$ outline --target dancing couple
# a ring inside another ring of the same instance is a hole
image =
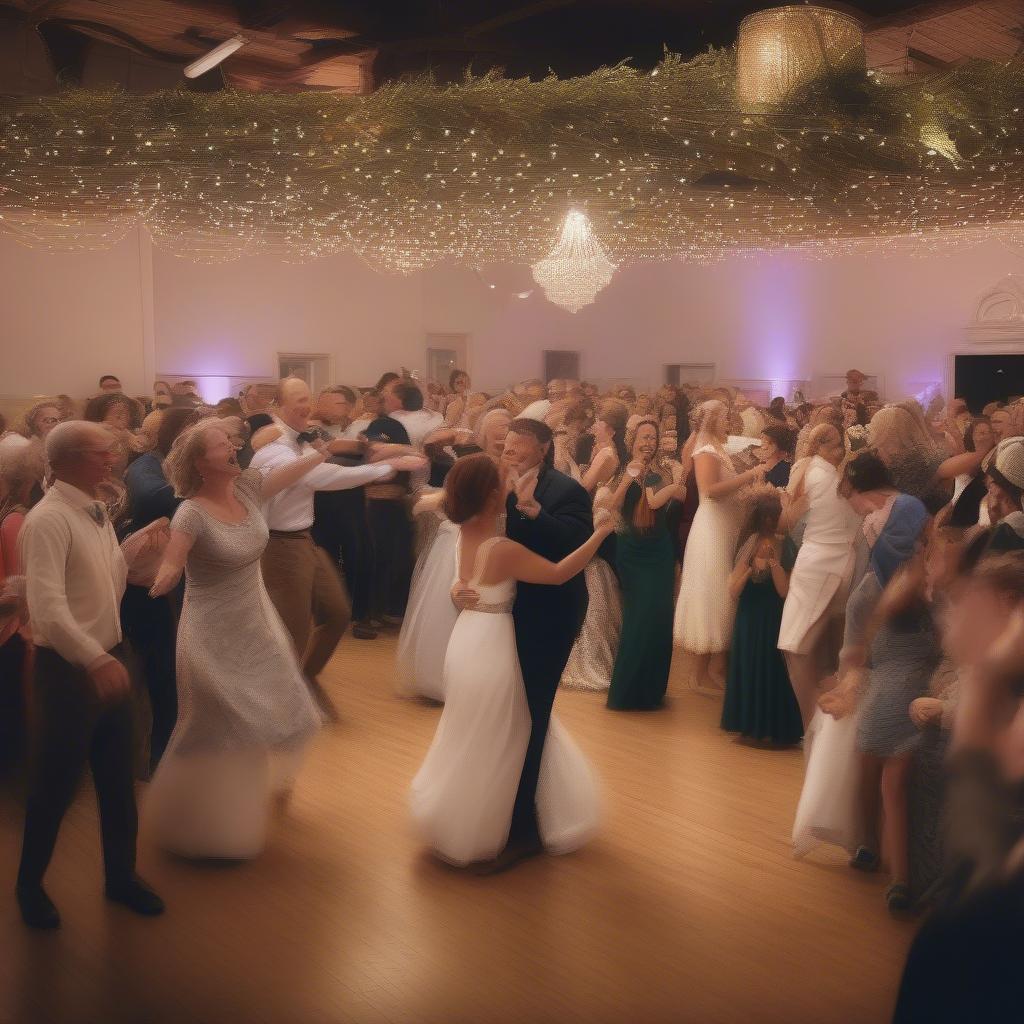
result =
[[[503,870],[539,852],[564,853],[582,846],[595,831],[598,815],[597,785],[585,758],[551,713],[557,687],[587,609],[587,589],[581,573],[613,526],[607,512],[594,530],[589,496],[579,484],[550,466],[552,433],[544,423],[522,418],[511,423],[499,465],[483,453],[457,460],[445,480],[444,511],[460,529],[454,557],[452,598],[461,611],[448,646],[444,667],[446,702],[432,745],[411,787],[412,814],[437,857],[484,874]],[[499,526],[502,513],[507,516],[504,536]]]

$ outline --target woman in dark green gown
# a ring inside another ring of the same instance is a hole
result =
[[[787,746],[797,743],[803,734],[801,715],[789,678],[784,657],[778,646],[783,607],[796,550],[791,539],[777,537],[781,505],[776,491],[759,496],[753,506],[749,527],[754,532],[741,547],[729,583],[733,598],[738,600],[728,664],[728,672],[721,724],[722,729],[756,740]]]
[[[664,701],[672,655],[675,563],[672,539],[665,521],[669,501],[682,499],[686,491],[678,475],[659,463],[660,438],[657,421],[644,419],[637,425],[631,444],[632,460],[615,484],[610,501],[614,510],[621,510],[623,526],[616,539],[616,559],[623,599],[622,630],[606,706],[615,710],[646,710],[659,708]]]

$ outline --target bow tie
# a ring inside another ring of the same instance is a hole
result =
[[[314,442],[318,436],[316,433],[309,431],[299,432],[296,438],[297,443],[301,444]]]
[[[88,506],[88,511],[90,515],[99,526],[103,525],[107,518],[107,512],[105,506],[99,502],[94,502]]]

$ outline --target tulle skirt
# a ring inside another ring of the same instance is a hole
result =
[[[272,796],[290,791],[303,759],[303,749],[279,750],[253,749],[187,754],[166,754],[160,763],[148,792],[144,809],[157,844],[167,851],[190,858],[252,859],[264,849]]]
[[[422,552],[418,561],[399,638],[397,656],[398,684],[400,691],[440,701],[444,700],[444,664],[448,643],[459,614],[449,595],[454,579],[455,553],[459,528],[448,521],[442,521],[429,547]]]

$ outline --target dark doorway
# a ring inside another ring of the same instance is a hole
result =
[[[1024,394],[1024,354],[994,354],[990,355],[956,355],[954,371],[954,395],[965,400],[971,412],[978,415],[986,404],[995,401],[1005,402],[1009,397]]]
[[[548,381],[560,379],[579,380],[580,376],[579,366],[580,362],[579,352],[562,350],[546,350],[544,354],[544,380]]]

